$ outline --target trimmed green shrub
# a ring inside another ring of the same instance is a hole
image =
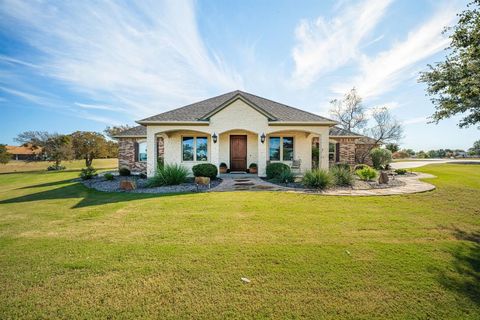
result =
[[[404,175],[408,172],[407,171],[406,169],[396,169],[395,172],[396,174],[400,175]]]
[[[365,167],[365,168],[358,170],[355,172],[360,179],[364,181],[367,181],[375,179],[377,177],[378,173],[376,170],[370,167]]]
[[[81,170],[80,175],[79,175],[82,180],[87,180],[91,179],[96,176],[98,175],[96,171],[97,170],[90,166],[89,167],[83,168]]]
[[[250,169],[255,168],[257,168],[257,164],[255,163],[251,163],[249,166]]]
[[[114,175],[110,173],[105,173],[103,177],[104,177],[105,180],[109,181],[114,180]]]
[[[47,167],[47,171],[56,171],[65,170],[66,168],[65,166],[59,165],[51,165]]]
[[[180,165],[176,164],[166,164],[166,165],[158,167],[154,177],[149,178],[147,182],[147,187],[155,187],[169,185],[178,185],[186,181],[188,174],[188,169]]]
[[[278,163],[269,163],[266,168],[266,171],[267,179],[275,179],[279,177],[282,172],[286,171],[290,171],[290,167],[287,165],[283,163]]]
[[[328,187],[332,184],[332,178],[328,171],[321,169],[316,169],[305,172],[302,182],[305,186],[309,188],[320,189],[324,189]]]
[[[147,174],[143,172],[139,174],[139,178],[144,179],[148,178],[147,177]],[[163,164],[162,165],[163,167]]]
[[[206,163],[202,164],[198,164],[192,167],[192,171],[195,177],[208,177],[212,179],[215,179],[218,173],[217,167],[214,165],[210,163]]]
[[[333,166],[330,170],[334,184],[338,186],[350,186],[353,184],[354,180],[354,176],[348,165],[348,168],[344,166]]]
[[[280,173],[280,174],[275,180],[279,182],[280,183],[285,183],[285,184],[294,182],[295,178],[293,173],[289,170],[286,170]]]
[[[360,170],[366,167],[370,167],[369,168],[371,167],[366,164],[359,164],[355,165],[353,172],[354,171]]]
[[[222,168],[227,168],[227,164],[223,162],[221,163],[220,163],[219,167]]]
[[[378,170],[384,169],[392,160],[392,152],[387,149],[375,148],[370,151],[371,160],[372,158],[373,167]]]
[[[128,168],[122,167],[124,168],[120,168],[119,171],[119,175],[122,176],[130,176],[131,174],[130,170]]]

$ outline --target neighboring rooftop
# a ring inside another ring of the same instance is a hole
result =
[[[239,97],[244,99],[257,108],[268,117],[270,121],[291,122],[320,122],[334,124],[335,121],[324,117],[289,106],[245,92],[237,90],[198,102],[179,108],[137,121],[138,123],[161,122],[176,122],[207,121],[210,115],[214,113],[217,109],[221,109],[229,102]]]
[[[335,127],[331,127],[330,130],[329,135],[332,136],[346,136],[359,137],[363,137],[363,135],[359,134],[353,132],[342,128],[337,126],[333,126]]]
[[[40,154],[41,152],[41,148],[33,148],[29,146],[8,146],[7,144],[6,149],[9,154],[16,155],[31,155]]]

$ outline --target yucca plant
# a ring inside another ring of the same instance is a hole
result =
[[[149,187],[153,187],[169,185],[178,185],[186,181],[188,173],[188,169],[180,165],[176,164],[166,164],[161,166],[159,165],[155,174],[155,175],[148,180],[147,185]]]
[[[333,182],[338,186],[350,186],[353,184],[354,180],[354,176],[350,168],[349,167],[341,166],[333,166],[330,170],[330,172],[332,176]]]
[[[309,188],[320,189],[324,189],[328,187],[332,184],[332,178],[328,171],[321,169],[316,169],[305,172],[305,173],[302,181],[305,186]]]

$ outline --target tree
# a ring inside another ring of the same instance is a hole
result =
[[[108,137],[112,138],[124,131],[132,128],[132,126],[126,125],[120,125],[118,126],[107,126],[104,132]]]
[[[70,137],[67,135],[61,135],[56,133],[54,134],[49,134],[49,136],[42,146],[42,152],[46,155],[48,159],[55,162],[55,166],[58,167],[63,160],[71,160],[73,156],[71,141]]]
[[[24,146],[31,148],[32,150],[43,149],[47,141],[51,137],[57,134],[51,134],[45,131],[26,131],[19,134],[14,140],[18,142]],[[44,157],[45,155],[45,151],[43,150],[41,152]]]
[[[389,150],[393,153],[397,152],[398,150],[399,152],[399,145],[394,143],[390,143],[386,145],[385,148]]]
[[[107,151],[107,142],[105,138],[102,134],[95,132],[80,131],[76,131],[70,135],[72,140],[72,146],[74,154],[76,159],[85,159],[85,163],[86,167],[90,167],[94,159],[101,157],[106,157]]]
[[[11,154],[7,152],[6,145],[2,144],[0,144],[0,162],[1,164],[5,164],[9,162],[10,161],[12,156]]]
[[[105,156],[108,158],[117,158],[118,156],[118,143],[115,141],[113,141],[109,140],[111,141],[106,141],[106,152]]]
[[[470,155],[479,156],[480,156],[480,140],[476,140],[478,141],[475,141],[472,147],[468,150]]]
[[[362,129],[367,125],[368,121],[362,101],[361,97],[357,93],[356,89],[352,88],[347,94],[345,94],[342,100],[335,99],[330,102],[332,106],[330,113],[333,118],[339,122],[339,126],[346,130],[351,131],[358,131]]]
[[[419,81],[427,84],[427,94],[430,95],[436,110],[432,117],[433,122],[437,123],[441,120],[459,114],[464,116],[459,123],[460,128],[480,124],[480,0],[474,0],[468,5],[468,9],[458,15],[459,17],[458,23],[452,28],[445,28],[444,33],[448,32],[453,29],[453,33],[449,37],[451,41],[445,61],[437,63],[433,66],[428,64],[429,70],[421,73]]]

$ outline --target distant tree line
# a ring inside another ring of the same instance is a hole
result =
[[[94,159],[103,158],[114,158],[118,157],[118,143],[110,138],[122,131],[129,128],[128,126],[122,126],[120,127],[108,127],[104,130],[105,135],[101,133],[88,131],[77,131],[70,134],[66,134],[50,133],[46,131],[26,131],[19,134],[15,139],[19,143],[34,150],[40,150],[40,159],[54,161],[57,168],[63,160],[85,160],[85,167],[91,167]],[[6,163],[11,158],[4,146],[0,145],[0,159],[2,163]]]
[[[473,146],[467,150],[457,149],[441,149],[425,151],[421,150],[417,152],[411,149],[405,149],[399,150],[398,145],[388,145],[385,147],[393,152],[393,158],[397,159],[408,158],[422,158],[420,159],[429,158],[450,158],[454,157],[458,158],[469,157],[480,157],[480,139],[479,141],[474,142]]]

